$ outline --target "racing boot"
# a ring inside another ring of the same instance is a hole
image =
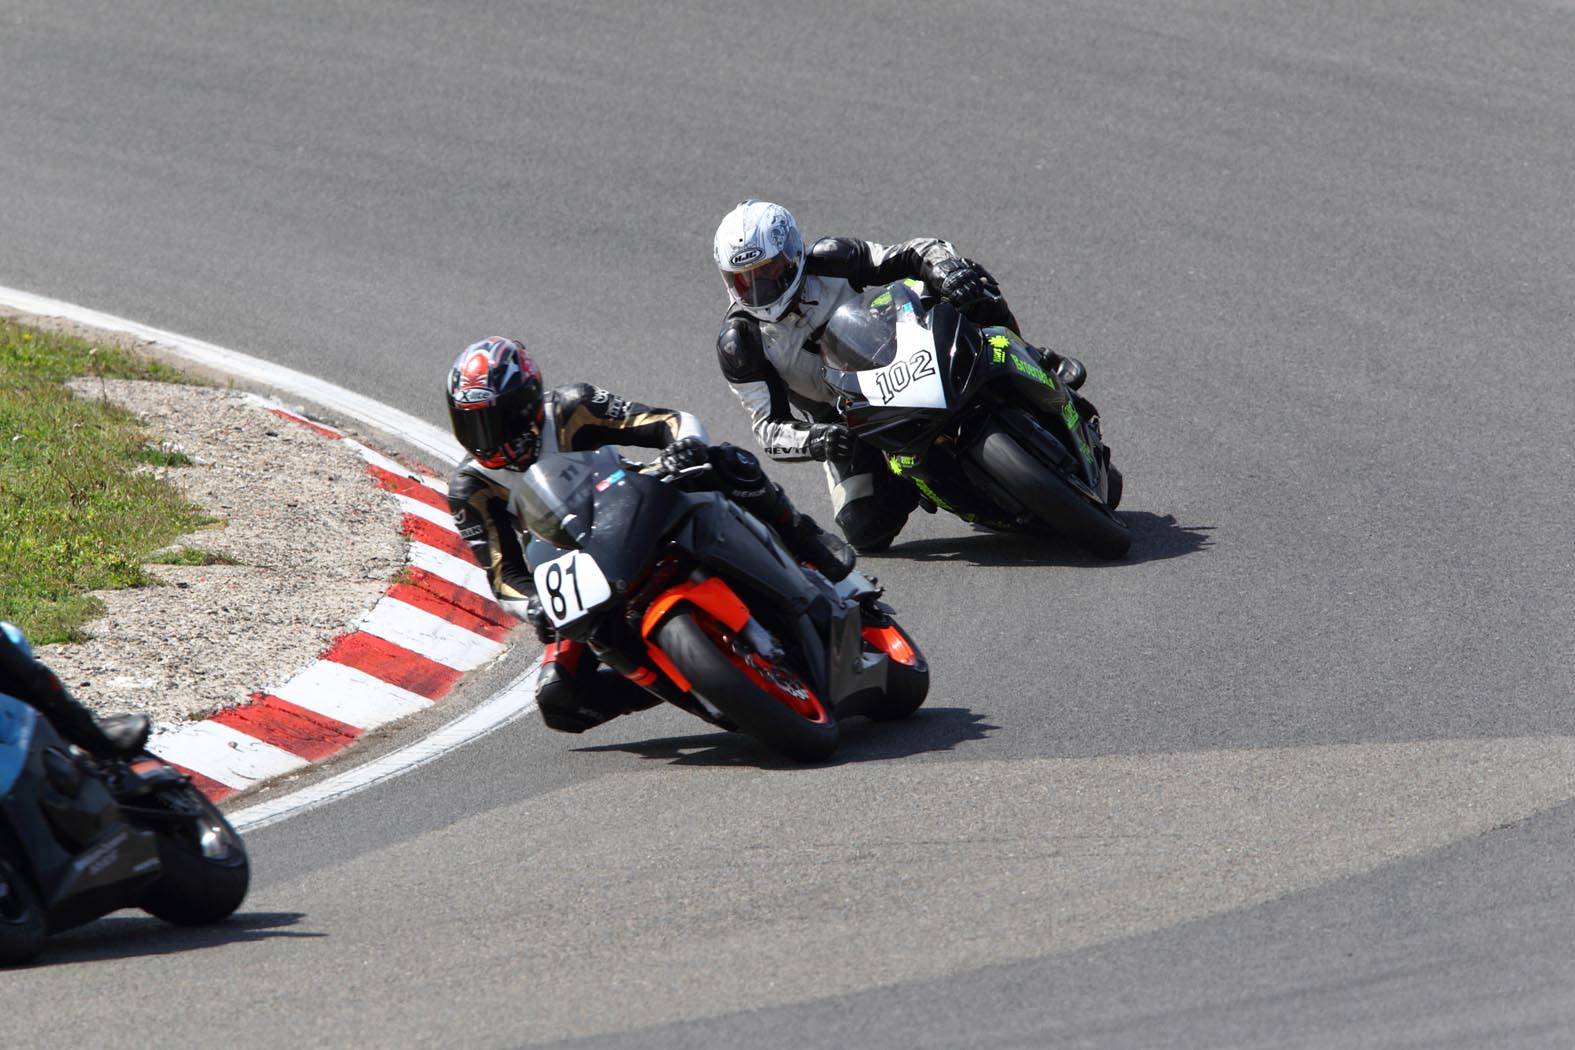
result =
[[[845,541],[823,530],[813,518],[799,512],[779,485],[768,481],[756,492],[731,497],[744,509],[772,528],[781,538],[784,545],[795,558],[807,563],[833,583],[845,578],[853,569],[856,558],[854,551]]]
[[[151,723],[146,715],[133,713],[122,713],[105,717],[98,722],[102,735],[115,752],[115,757],[130,758],[140,754],[145,748],[151,733]]]
[[[824,530],[809,516],[795,512],[794,520],[787,524],[773,526],[782,537],[785,545],[794,556],[809,564],[829,580],[834,583],[847,577],[853,569],[856,561],[855,551],[844,539]]]
[[[101,760],[129,760],[142,752],[151,733],[151,723],[145,715],[135,714],[113,715],[100,720],[65,689],[53,672],[46,669],[41,679],[39,706],[59,732],[71,743]]]
[[[544,653],[536,690],[537,708],[545,724],[553,730],[578,734],[624,714],[647,709],[661,702],[659,698],[621,676],[602,672],[583,643],[561,639],[548,645]]]
[[[824,531],[812,518],[799,512],[782,488],[768,479],[753,453],[724,443],[713,450],[712,461],[723,480],[723,492],[739,506],[775,530],[790,553],[796,558],[807,563],[833,583],[844,578],[853,570],[856,557],[852,548],[843,540]]]

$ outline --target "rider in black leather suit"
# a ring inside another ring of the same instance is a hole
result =
[[[788,550],[834,580],[844,578],[852,569],[853,553],[797,509],[779,486],[769,480],[752,452],[727,444],[708,446],[703,425],[690,412],[645,406],[584,382],[544,391],[539,371],[526,349],[513,340],[494,338],[475,343],[460,354],[450,372],[447,390],[451,421],[457,439],[470,452],[450,478],[448,499],[458,530],[487,575],[495,597],[505,609],[532,624],[546,649],[536,694],[539,712],[550,729],[578,733],[627,712],[648,708],[659,702],[652,694],[602,665],[583,644],[557,637],[543,611],[521,543],[521,525],[512,505],[525,473],[543,451],[586,451],[610,444],[657,448],[661,470],[673,472],[709,462],[713,469],[688,484],[719,491],[778,532]]]

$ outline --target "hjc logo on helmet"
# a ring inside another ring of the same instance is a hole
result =
[[[731,266],[743,266],[760,258],[763,253],[759,248],[751,247],[734,252],[729,261]]]

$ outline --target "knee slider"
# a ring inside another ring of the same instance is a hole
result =
[[[572,680],[561,672],[557,666],[551,663],[544,665],[536,692],[537,707],[544,723],[551,729],[562,732],[581,733],[607,720],[600,713],[584,707]]]
[[[907,509],[897,509],[874,498],[865,498],[849,502],[836,513],[835,522],[848,542],[859,552],[881,551],[890,544],[905,524],[909,513]]]

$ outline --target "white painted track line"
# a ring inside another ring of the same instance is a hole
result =
[[[421,741],[316,784],[279,798],[247,807],[229,815],[232,824],[242,832],[257,830],[364,790],[395,776],[433,761],[510,722],[534,709],[535,681],[540,669],[538,665],[515,679],[496,696],[468,714]]]
[[[449,433],[409,414],[307,374],[212,344],[122,318],[0,285],[0,304],[31,314],[61,318],[92,327],[128,335],[150,342],[178,357],[275,390],[284,391],[410,443],[441,465],[457,463],[463,452]],[[390,468],[401,474],[409,471],[389,459]]]

